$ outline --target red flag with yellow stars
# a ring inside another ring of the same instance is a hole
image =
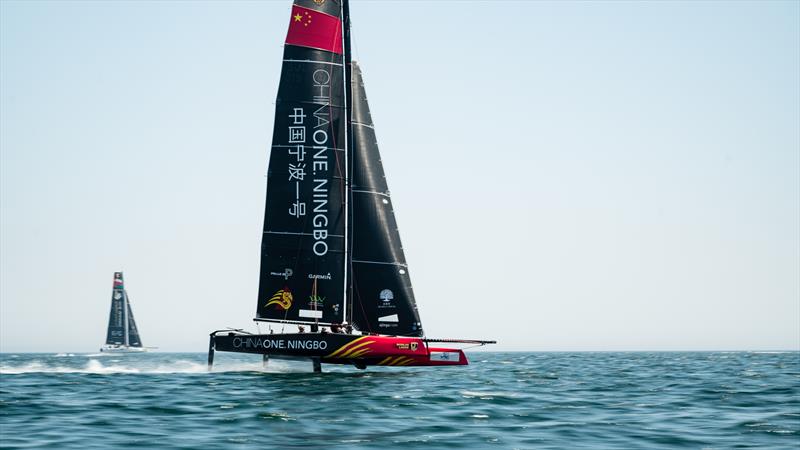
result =
[[[295,5],[293,5],[289,28],[286,40],[286,44],[319,49],[339,54],[343,54],[342,45],[342,24],[339,18],[314,10]]]

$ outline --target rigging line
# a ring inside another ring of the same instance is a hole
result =
[[[361,299],[360,293],[358,289],[358,284],[354,283],[353,282],[354,297],[358,295],[359,299],[358,303],[365,321],[366,323],[367,330],[370,334],[371,333],[373,332],[367,315],[362,302]]]
[[[273,147],[284,148],[295,148],[298,144],[272,144],[271,146]],[[328,150],[332,150],[338,152],[343,152],[346,150],[342,148],[340,148],[328,147]]]
[[[485,346],[487,344],[476,344],[474,345],[462,348],[461,350],[467,350],[472,348]]]
[[[262,233],[267,234],[286,235],[297,236],[313,236],[313,233],[291,232],[268,231],[265,231]],[[333,234],[328,234],[329,237],[343,238],[344,236],[345,235]]]

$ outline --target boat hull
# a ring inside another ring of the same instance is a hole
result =
[[[211,335],[211,351],[237,352],[279,356],[318,358],[320,362],[330,364],[345,364],[363,367],[372,365],[385,366],[434,366],[467,365],[468,361],[462,350],[458,349],[431,347],[421,338],[375,335],[356,335],[332,333],[300,333],[255,335],[229,332]]]
[[[147,351],[147,347],[141,347],[119,346],[104,346],[100,348],[100,352],[105,353],[141,353]]]

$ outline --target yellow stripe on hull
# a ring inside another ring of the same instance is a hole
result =
[[[365,335],[364,337],[360,337],[349,343],[344,345],[338,349],[331,353],[326,356],[328,358],[339,357],[336,355],[339,355],[341,351],[342,352],[346,351],[351,346],[367,338]]]
[[[360,348],[366,346],[375,342],[376,341],[367,341],[360,343],[357,345],[350,347],[350,349],[344,353],[338,356],[338,357],[342,358],[346,358],[353,357],[353,354],[359,351]],[[368,347],[367,349],[362,349],[360,350],[364,350],[369,351]]]

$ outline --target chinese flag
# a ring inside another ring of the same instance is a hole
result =
[[[295,5],[293,5],[289,28],[286,40],[286,44],[319,49],[335,53],[342,54],[342,24],[339,18],[314,10]]]

